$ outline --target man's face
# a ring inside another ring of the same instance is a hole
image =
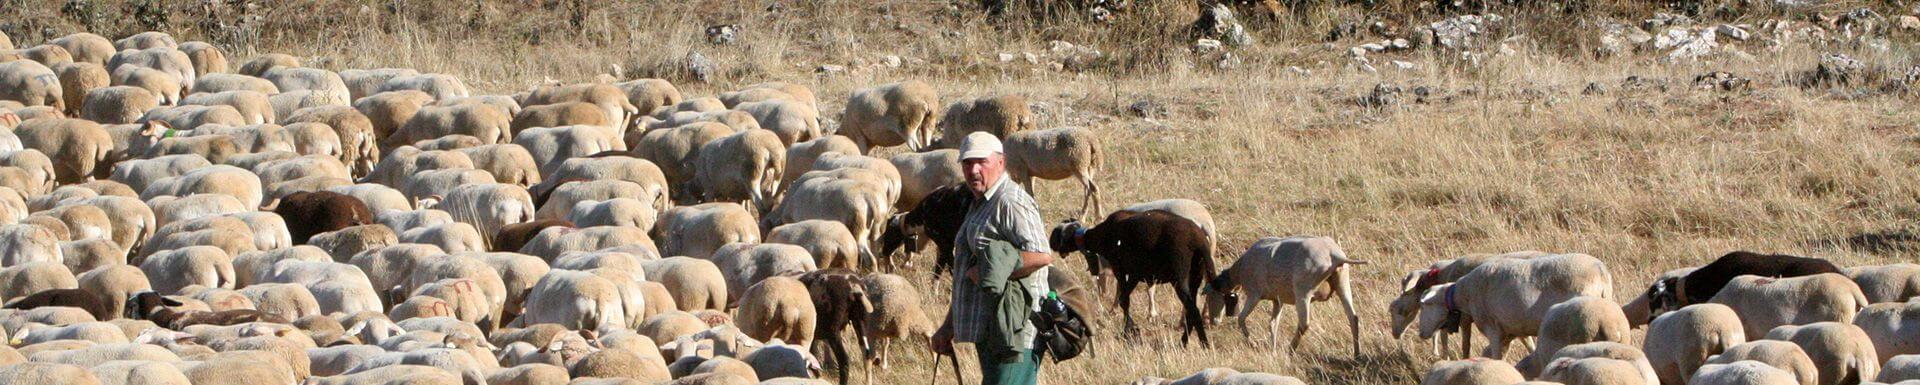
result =
[[[999,179],[1004,169],[1004,155],[995,154],[985,158],[966,159],[962,161],[963,169],[968,187],[977,194],[985,194],[995,181]]]

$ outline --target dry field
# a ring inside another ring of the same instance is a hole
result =
[[[1351,256],[1373,262],[1356,270],[1363,354],[1351,357],[1343,317],[1336,304],[1316,304],[1307,341],[1297,353],[1265,347],[1265,309],[1253,316],[1258,344],[1226,325],[1213,327],[1214,349],[1179,345],[1171,294],[1158,297],[1162,311],[1132,342],[1110,333],[1120,317],[1106,312],[1095,356],[1045,367],[1047,384],[1115,384],[1146,376],[1177,377],[1216,365],[1295,376],[1311,384],[1408,384],[1434,360],[1423,341],[1391,339],[1385,309],[1404,273],[1457,254],[1531,249],[1592,254],[1610,263],[1617,298],[1631,298],[1661,270],[1701,263],[1731,250],[1750,250],[1820,256],[1848,265],[1912,261],[1920,247],[1914,219],[1920,215],[1920,116],[1911,93],[1901,90],[1857,96],[1794,84],[1828,52],[1846,53],[1874,68],[1901,74],[1912,65],[1914,34],[1895,30],[1884,45],[1796,41],[1777,49],[1745,48],[1750,55],[1720,55],[1668,63],[1655,52],[1599,58],[1587,54],[1596,14],[1636,23],[1654,10],[1617,7],[1576,14],[1508,18],[1509,49],[1469,65],[1453,52],[1428,48],[1374,57],[1378,72],[1350,69],[1347,48],[1379,39],[1370,35],[1327,43],[1324,32],[1339,20],[1400,11],[1331,5],[1296,9],[1285,23],[1248,23],[1258,43],[1230,50],[1242,60],[1231,69],[1217,70],[1209,59],[1187,52],[1186,27],[1200,9],[1184,1],[1137,5],[1108,26],[1076,17],[1042,26],[987,21],[969,1],[778,1],[628,1],[477,2],[437,0],[288,0],[242,5],[237,2],[0,0],[0,28],[24,46],[85,27],[113,38],[151,27],[221,44],[237,63],[260,52],[286,52],[328,69],[399,67],[457,74],[479,91],[510,94],[549,79],[576,83],[620,67],[624,78],[664,77],[691,95],[705,95],[760,81],[779,80],[811,85],[821,96],[823,116],[836,116],[846,95],[856,88],[905,79],[920,79],[940,88],[944,101],[1000,93],[1022,93],[1036,103],[1044,127],[1087,126],[1102,134],[1107,157],[1098,179],[1109,207],[1175,196],[1208,204],[1223,231],[1221,267],[1258,237],[1316,233],[1338,239]],[[922,343],[914,343],[876,383],[926,383],[930,368]],[[1036,185],[1047,218],[1064,218],[1078,211],[1080,190],[1069,181]],[[1858,4],[1841,1],[1802,10],[1702,17],[1702,24],[1839,15]],[[1720,70],[1753,80],[1750,88],[1724,92],[1693,86],[1694,75]],[[1101,57],[1055,68],[1054,39],[1099,50]],[[1369,107],[1358,101],[1381,83],[1401,87],[1396,104]],[[706,27],[738,23],[738,41],[709,44]],[[685,69],[690,52],[714,62],[706,83]],[[1396,17],[1403,26],[1424,25],[1445,16],[1412,11]],[[945,280],[926,293],[935,314],[945,314]],[[1143,101],[1165,108],[1142,116],[1129,107]],[[1630,75],[1668,87],[1624,87]],[[1060,267],[1084,271],[1077,254]],[[1413,70],[1394,69],[1387,60],[1413,62]],[[1290,309],[1280,317],[1286,331],[1295,323]],[[846,66],[843,72],[816,72],[820,65]],[[902,58],[899,67],[883,65],[890,54]],[[1593,82],[1605,92],[1582,93]]]

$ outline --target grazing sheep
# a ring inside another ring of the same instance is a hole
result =
[[[728,302],[728,290],[725,277],[717,265],[708,260],[681,256],[676,256],[653,261],[642,262],[648,281],[661,283],[672,296],[679,310],[688,312],[704,309],[725,310]]]
[[[134,66],[120,66],[111,72],[111,86],[131,86],[144,89],[154,94],[160,98],[161,104],[170,106],[179,105],[186,92],[188,84],[185,80],[171,73],[150,68]],[[51,105],[57,109],[64,110],[64,105]],[[57,87],[54,92],[62,92]]]
[[[651,232],[651,237],[659,241],[663,255],[672,256],[685,256],[703,259],[711,257],[717,249],[724,245],[737,242],[752,243],[759,242],[760,228],[743,206],[735,203],[707,203],[700,205],[677,207],[664,211]]]
[[[917,152],[932,141],[939,119],[940,106],[937,93],[930,85],[919,81],[906,81],[857,90],[848,99],[845,110],[840,119],[842,126],[837,133],[851,138],[863,154],[868,152],[870,148],[907,145],[911,151]]]
[[[1575,297],[1584,296],[1612,299],[1612,279],[1603,263],[1596,258],[1582,254],[1560,254],[1526,259],[1500,259],[1487,262],[1453,283],[1433,286],[1422,297],[1419,318],[1419,330],[1422,337],[1430,338],[1440,329],[1456,329],[1462,331],[1462,351],[1469,351],[1473,326],[1486,335],[1491,344],[1481,351],[1481,356],[1495,358],[1503,356],[1509,343],[1515,339],[1539,334],[1540,326],[1552,306]]]
[[[692,184],[704,201],[738,202],[749,203],[756,213],[766,213],[782,190],[780,183],[785,167],[785,147],[778,136],[764,130],[749,130],[714,139],[702,145],[698,151],[697,159],[700,163],[694,169]]]
[[[1920,355],[1900,355],[1886,360],[1874,382],[1891,383],[1920,379]]]
[[[110,75],[104,68],[97,64],[82,62],[75,63],[62,63],[48,66],[57,74],[63,93],[62,98],[66,105],[62,112],[68,116],[79,116],[85,109],[85,96],[93,90],[111,86],[111,80]]]
[[[486,380],[489,385],[566,385],[571,378],[566,369],[554,365],[541,363],[534,363],[515,366],[497,371],[489,375]]]
[[[1035,119],[1024,96],[1013,94],[1006,94],[965,100],[949,104],[939,125],[941,136],[933,146],[937,148],[957,148],[965,136],[973,132],[987,132],[997,137],[1004,138],[1015,133],[1035,130]]]
[[[776,227],[768,233],[765,242],[795,245],[803,247],[815,260],[815,264],[824,269],[858,269],[859,245],[858,241],[844,225],[838,222],[823,220],[806,220]]]
[[[1310,301],[1323,301],[1338,296],[1346,310],[1353,337],[1352,347],[1355,355],[1359,354],[1359,320],[1354,308],[1349,265],[1366,265],[1366,261],[1347,258],[1346,253],[1332,238],[1307,236],[1285,237],[1266,237],[1258,240],[1230,267],[1223,271],[1209,283],[1207,308],[1209,318],[1216,317],[1222,310],[1237,312],[1242,333],[1252,338],[1245,321],[1261,301],[1274,301],[1272,319],[1269,323],[1270,346],[1278,349],[1279,315],[1285,305],[1295,305],[1298,317],[1296,331],[1289,350],[1297,350],[1308,327]],[[1251,301],[1242,305],[1236,289],[1244,289]],[[1207,248],[1212,251],[1212,241]]]
[[[1690,380],[1681,383],[1695,385],[1796,385],[1800,384],[1792,373],[1761,362],[1753,361],[1737,361],[1724,364],[1714,364],[1701,366],[1699,370],[1694,373]]]
[[[528,106],[513,115],[510,130],[515,134],[529,128],[538,127],[555,127],[577,125],[584,125],[614,127],[621,126],[616,122],[608,121],[609,117],[604,110],[595,104],[580,102],[565,102],[561,103]]]
[[[178,293],[181,289],[191,285],[199,285],[212,288],[233,288],[235,283],[232,259],[225,251],[213,246],[191,246],[150,255],[139,264],[140,269],[151,279],[154,290],[163,293]]]
[[[625,198],[637,200],[650,197],[645,196],[645,189],[633,182],[621,180],[597,180],[595,181],[578,181],[564,182],[549,192],[544,201],[536,200],[536,204],[540,206],[534,216],[541,219],[561,219],[570,217],[576,204],[580,202]]]
[[[54,161],[54,170],[57,174],[56,181],[67,184],[91,181],[98,168],[107,166],[106,155],[112,149],[113,141],[109,133],[98,124],[79,119],[37,119],[26,121],[13,129],[14,133],[25,148],[38,150]]]
[[[683,100],[682,94],[670,81],[659,79],[637,79],[612,85],[623,91],[626,95],[630,104],[634,105],[638,115],[649,115],[663,108],[670,108]]]
[[[84,322],[67,325],[57,326],[50,326],[31,324],[14,331],[11,338],[23,345],[28,345],[45,342],[65,340],[77,340],[88,341],[98,344],[128,343],[129,339],[119,327],[113,324],[104,322]]]
[[[1438,362],[1432,365],[1419,385],[1481,385],[1514,384],[1526,380],[1513,366],[1504,361],[1484,358],[1471,358],[1463,360]]]
[[[920,203],[936,190],[945,186],[963,183],[965,179],[959,166],[959,151],[950,149],[915,153],[895,154],[889,159],[902,176],[902,185],[899,199],[896,203],[896,209],[903,211],[912,210],[918,207]]]
[[[676,127],[631,132],[625,140],[636,156],[651,162],[660,168],[673,190],[691,193],[690,184],[696,175],[695,168],[700,165],[699,156],[704,145],[720,138],[735,134],[734,130],[722,124],[711,122],[696,122]],[[681,194],[680,201],[691,202],[698,199],[696,194]],[[787,174],[793,174],[794,170],[788,167]],[[789,164],[793,158],[793,154],[788,154]]]
[[[873,345],[878,354],[868,353],[867,370],[871,374],[872,366],[876,361],[883,370],[889,367],[891,341],[918,338],[929,342],[936,326],[923,311],[920,293],[908,280],[898,275],[875,273],[862,279],[872,306],[872,313],[865,319],[867,336],[874,340]]]
[[[0,298],[9,301],[22,298],[38,292],[57,289],[78,289],[77,279],[63,264],[56,262],[30,262],[8,266],[0,270]]]
[[[1102,212],[1098,184],[1093,180],[1103,161],[1099,138],[1090,130],[1076,127],[1023,132],[1005,137],[1006,169],[1010,178],[1028,190],[1033,191],[1032,179],[1057,180],[1071,177],[1076,179],[1085,189],[1080,216],[1085,217],[1090,213]]]
[[[656,210],[664,211],[673,205],[669,198],[668,183],[659,167],[644,159],[612,153],[596,157],[566,159],[551,173],[543,172],[542,183],[530,189],[537,196],[546,196],[555,188],[567,181],[623,180],[639,184],[642,188],[641,196],[650,198],[638,200],[652,203]]]
[[[376,249],[398,243],[397,236],[389,227],[381,224],[370,224],[350,227],[339,230],[313,235],[308,244],[319,247],[328,252],[336,262],[350,261],[351,257],[363,251]]]
[[[593,329],[604,333],[627,328],[621,295],[617,285],[592,273],[562,270],[554,270],[547,273],[531,288],[526,298],[526,312],[514,322],[519,325],[543,323],[554,323],[573,329]]]
[[[764,341],[781,340],[804,341],[797,345],[804,349],[812,344],[816,331],[817,314],[806,285],[799,280],[783,276],[774,276],[761,281],[745,291],[741,298],[736,315],[736,322],[742,332],[755,339]]]
[[[1197,334],[1203,346],[1211,346],[1205,331],[1205,321],[1198,302],[1201,286],[1217,278],[1219,274],[1214,266],[1211,245],[1202,229],[1191,221],[1162,210],[1137,213],[1121,211],[1110,214],[1104,221],[1090,228],[1085,227],[1074,219],[1055,227],[1049,236],[1052,250],[1065,254],[1083,250],[1088,259],[1088,273],[1098,275],[1106,265],[1111,265],[1119,282],[1117,296],[1128,331],[1136,329],[1130,311],[1132,291],[1141,283],[1171,283],[1183,307],[1182,338],[1183,345],[1189,335]]]
[[[466,154],[472,161],[476,169],[485,170],[495,178],[495,182],[528,188],[541,182],[538,165],[534,161],[531,154],[524,148],[514,144],[491,144],[460,149],[459,152]]]
[[[1582,296],[1551,306],[1542,321],[1538,341],[1533,351],[1516,365],[1523,373],[1536,374],[1542,371],[1545,366],[1559,358],[1559,353],[1563,347],[1594,342],[1630,343],[1632,331],[1618,304],[1608,299]],[[1649,380],[1656,380],[1649,369]]]
[[[1665,278],[1658,281],[1648,289],[1648,306],[1651,316],[1692,304],[1708,302],[1740,275],[1751,275],[1763,277],[1784,278],[1808,276],[1825,273],[1841,273],[1838,267],[1824,259],[1775,254],[1771,255],[1742,251],[1735,251],[1719,257],[1713,262],[1688,272],[1683,277]],[[1773,325],[1757,329],[1749,326],[1749,336],[1762,334]],[[1639,315],[1629,312],[1630,317]]]
[[[63,94],[57,74],[51,69],[40,63],[28,60],[17,60],[0,64],[0,88],[0,100],[14,101],[26,106],[50,106],[58,110],[65,110]]]
[[[1610,358],[1595,357],[1593,358],[1566,358],[1558,359],[1547,365],[1539,380],[1561,383],[1567,385],[1655,385],[1646,383],[1634,363]]]
[[[1901,263],[1881,266],[1860,266],[1847,268],[1842,271],[1859,286],[1870,303],[1903,302],[1920,295],[1920,265],[1908,263]]]
[[[1728,364],[1740,361],[1756,361],[1785,371],[1793,375],[1797,380],[1799,385],[1816,385],[1819,380],[1819,371],[1809,356],[1797,345],[1789,342],[1772,340],[1751,340],[1745,343],[1731,347],[1725,352],[1710,358],[1706,365],[1702,366],[1700,372],[1705,372],[1715,364]]]
[[[83,32],[78,32],[48,41],[49,44],[63,47],[72,56],[74,61],[104,65],[109,58],[118,51],[110,40],[95,34]],[[1,43],[0,49],[12,49],[11,43]],[[0,36],[0,42],[8,40],[4,36]]]
[[[1825,321],[1852,323],[1857,312],[1866,306],[1867,302],[1857,285],[1842,275],[1833,272],[1813,275],[1778,279],[1747,275],[1733,278],[1709,301],[1729,306],[1739,315],[1748,336],[1764,335],[1775,327],[1785,325],[1801,325]]]
[[[892,213],[891,193],[888,183],[878,173],[867,170],[842,168],[831,171],[815,171],[804,174],[794,186],[787,191],[786,197],[761,219],[761,228],[766,231],[783,224],[816,219],[837,221],[846,226],[859,243],[862,266],[882,266],[872,246],[878,242]]]
[[[1788,341],[1800,346],[1819,369],[1820,385],[1856,384],[1878,377],[1881,360],[1867,334],[1858,327],[1850,324],[1833,322],[1820,322],[1799,326],[1782,326],[1774,328],[1766,334],[1766,339]]]
[[[531,89],[524,99],[518,100],[519,104],[530,109],[535,106],[571,102],[581,102],[595,105],[603,111],[608,128],[618,130],[624,127],[624,122],[628,122],[639,113],[638,108],[629,101],[626,92],[619,88],[608,84],[587,83],[585,84],[542,86]]]
[[[821,371],[820,362],[808,352],[807,345],[791,345],[779,340],[771,340],[759,349],[738,358],[752,367],[759,378],[772,379],[783,377],[791,377],[801,379],[817,378]]]
[[[1746,342],[1747,338],[1739,318],[1732,309],[1720,304],[1707,303],[1692,305],[1661,315],[1649,324],[1645,340],[1661,342],[1647,347],[1645,354],[1658,374],[1660,382],[1664,384],[1684,385],[1688,382],[1690,374],[1696,372],[1711,356],[1722,353],[1733,346]]]
[[[486,379],[480,378],[473,382],[463,382],[464,378],[460,375],[431,366],[423,365],[401,364],[367,369],[357,372],[330,377],[312,377],[307,384],[314,385],[450,385],[481,383]]]
[[[1571,345],[1561,348],[1545,362],[1552,363],[1567,359],[1602,358],[1624,361],[1632,364],[1643,382],[1649,384],[1660,384],[1658,376],[1644,353],[1638,348],[1623,343],[1602,341]]]
[[[61,364],[25,362],[0,367],[0,382],[11,384],[23,384],[46,385],[58,384],[73,385],[101,385],[102,381],[84,368],[78,366]]]
[[[727,291],[731,293],[743,293],[749,288],[767,278],[777,276],[796,277],[819,269],[804,249],[797,246],[781,244],[756,244],[734,243],[723,247],[710,258],[726,277]]]
[[[732,109],[746,112],[752,115],[761,127],[776,134],[780,140],[783,148],[797,143],[811,140],[822,136],[819,113],[815,108],[805,103],[789,100],[765,100],[734,105]]]
[[[469,97],[470,93],[466,86],[459,78],[452,75],[435,73],[424,73],[420,74],[405,75],[393,77],[384,83],[376,92],[384,92],[400,90],[415,90],[427,93],[440,100]]]
[[[83,119],[94,121],[103,124],[129,124],[137,122],[147,111],[159,107],[161,101],[158,95],[143,88],[130,86],[109,86],[88,90],[82,97],[82,107],[77,116]]]
[[[569,374],[575,378],[625,378],[651,382],[666,381],[671,379],[666,363],[657,357],[651,357],[626,349],[604,349],[588,354],[570,367]]]
[[[659,217],[659,212],[646,202],[631,198],[618,197],[605,200],[589,200],[576,202],[567,219],[578,227],[617,226],[633,228],[650,233]]]
[[[827,135],[815,139],[794,143],[787,147],[785,164],[786,168],[781,180],[781,185],[789,186],[796,182],[803,173],[814,170],[813,163],[825,153],[834,152],[845,154],[857,154],[859,150],[852,141],[843,136],[835,135]],[[950,168],[954,169],[954,175],[959,178],[957,151],[953,164]],[[906,156],[906,154],[895,156]]]
[[[190,385],[190,379],[178,368],[167,362],[122,360],[105,362],[89,367],[89,372],[101,380],[103,384],[146,385]]]
[[[42,262],[61,264],[64,260],[64,254],[59,248],[57,235],[46,227],[29,224],[8,224],[0,226],[0,246],[0,266],[14,266],[27,263]]]
[[[1920,303],[1896,302],[1870,305],[1857,314],[1852,323],[1862,329],[1874,346],[1879,360],[1885,361],[1901,355],[1920,354],[1920,334],[1915,333],[1920,330]]]

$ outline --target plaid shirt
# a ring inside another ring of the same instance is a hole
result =
[[[972,343],[980,339],[985,325],[992,321],[992,310],[995,304],[984,302],[984,292],[966,279],[966,272],[979,263],[973,259],[983,254],[991,240],[1005,241],[1024,252],[1051,253],[1044,221],[1033,198],[1004,175],[987,191],[986,199],[976,199],[970,207],[965,221],[956,236],[953,297],[949,314],[954,328],[954,341]],[[1048,291],[1047,268],[1043,268],[1018,281],[1025,285],[1033,296],[1032,300],[1034,308]],[[1031,345],[1037,330],[1030,322],[1020,333],[1020,337]]]

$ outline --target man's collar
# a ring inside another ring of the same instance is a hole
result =
[[[982,196],[982,201],[992,199],[1004,184],[1009,183],[1009,178],[1004,172],[989,188]]]

